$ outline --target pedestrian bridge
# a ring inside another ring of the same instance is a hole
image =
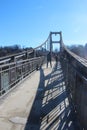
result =
[[[87,61],[68,50],[64,44],[63,41],[61,32],[50,32],[50,34],[45,42],[38,47],[37,48],[12,55],[7,56],[0,59],[1,63],[0,68],[0,129],[3,130],[87,130],[87,99],[86,101],[87,95],[87,74],[86,76],[87,70]],[[53,48],[53,44],[55,43],[60,45],[60,51],[58,54],[58,62],[55,62],[54,57]],[[47,55],[50,51],[52,58],[52,67],[46,65],[46,59]],[[59,35],[60,37],[59,41],[53,41],[53,39],[52,35]],[[34,56],[31,58],[29,57]]]

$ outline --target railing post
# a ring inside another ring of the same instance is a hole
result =
[[[76,108],[75,106],[76,109],[77,115],[77,117],[78,119],[82,128],[82,129],[87,130],[87,82],[85,82],[77,73],[76,76],[76,82],[75,95],[75,99],[74,100]]]
[[[0,97],[1,95],[1,67],[0,69]]]

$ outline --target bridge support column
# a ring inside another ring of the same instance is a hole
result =
[[[63,43],[62,36],[62,32],[50,32],[49,38],[50,42],[50,51],[52,54],[53,48],[53,44],[60,44],[60,50],[62,53],[63,47]],[[60,37],[59,41],[57,40],[53,40],[52,34],[53,35],[59,35]]]
[[[50,32],[50,51],[52,55],[52,32]]]
[[[63,41],[62,36],[62,32],[60,32],[60,52],[64,51],[63,50]]]

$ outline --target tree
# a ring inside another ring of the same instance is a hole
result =
[[[77,45],[79,46],[73,45],[69,47],[68,47],[72,52],[82,57],[85,57],[84,48],[84,46],[82,45]]]

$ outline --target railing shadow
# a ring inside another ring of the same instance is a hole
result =
[[[25,127],[25,130],[59,130],[73,130],[77,129],[76,123],[75,116],[74,112],[73,107],[69,102],[67,95],[66,88],[64,80],[63,72],[62,71],[61,66],[59,63],[57,67],[56,64],[51,73],[46,76],[44,76],[44,72],[42,68],[41,67],[40,74],[40,81],[37,92],[36,97],[34,102],[29,116]],[[45,84],[45,80],[47,80],[48,78],[48,81],[46,85]]]
[[[38,87],[38,88],[34,102],[32,106],[30,114],[27,120],[27,122],[24,130],[33,130],[31,129],[35,130],[39,130],[40,126],[40,114],[42,103],[43,92],[44,86],[44,73],[42,67],[40,70],[40,81]]]

